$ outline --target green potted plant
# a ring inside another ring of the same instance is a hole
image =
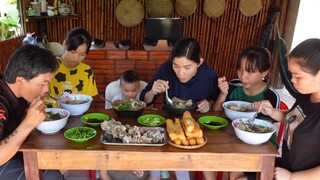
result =
[[[2,41],[10,38],[16,35],[17,35],[17,31],[20,26],[19,19],[20,21],[19,12],[17,8],[17,0],[1,0],[0,3],[0,41]]]

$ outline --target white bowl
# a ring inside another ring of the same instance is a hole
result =
[[[70,115],[75,115],[73,116],[80,115],[81,115],[88,110],[90,106],[93,99],[91,96],[83,94],[66,94],[68,95],[64,95],[59,101],[59,104],[61,108],[68,110],[70,113]],[[75,101],[85,101],[84,103],[74,104],[72,103]]]
[[[247,112],[242,111],[238,111],[230,109],[229,108],[230,105],[233,104],[240,107],[250,107],[252,103],[244,101],[227,101],[222,104],[226,117],[227,116],[232,122],[235,119],[241,118],[245,118],[252,119],[256,112],[257,111],[245,111]]]
[[[246,123],[248,123],[249,119],[245,118],[240,118],[233,121],[232,120],[232,125],[234,129],[235,133],[239,139],[248,144],[255,145],[261,144],[264,143],[269,140],[272,135],[276,130],[276,129],[275,125],[264,120],[259,119],[255,119],[254,122],[255,125],[259,125],[264,126],[271,128],[271,132],[263,133],[250,132],[242,130],[237,127],[240,123],[240,121],[242,121]]]
[[[69,116],[70,116],[70,112],[64,109],[58,108],[46,108],[45,111],[47,112],[51,112],[54,114],[59,113],[63,118],[55,120],[47,121],[46,120],[41,123],[37,126],[36,125],[36,129],[42,132],[43,133],[48,134],[52,134],[57,132],[63,128],[66,124]]]

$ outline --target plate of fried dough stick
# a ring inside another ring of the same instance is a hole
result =
[[[199,125],[194,119],[189,111],[184,112],[184,113],[182,118],[168,119],[166,120],[166,124],[167,132],[169,137],[168,139],[168,143],[173,146],[178,148],[189,149],[195,149],[199,148],[203,146],[207,143],[207,140],[205,136],[203,136],[203,132]]]

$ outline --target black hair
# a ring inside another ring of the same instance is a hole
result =
[[[172,59],[176,57],[186,57],[186,58],[195,62],[198,64],[200,63],[200,60],[202,56],[202,53],[201,48],[199,43],[196,39],[192,38],[182,38],[177,41],[171,53]]]
[[[302,42],[294,48],[291,52],[289,56],[289,61],[294,58],[296,62],[301,66],[304,71],[313,74],[311,75],[315,75],[319,72],[320,68],[320,39],[314,38],[310,39],[308,39]]]
[[[86,53],[88,54],[88,53],[90,49],[92,40],[91,36],[88,31],[82,28],[78,27],[74,28],[68,32],[65,39],[67,50],[68,51],[76,50],[79,46],[85,43],[87,45],[87,49]]]
[[[120,83],[123,82],[129,83],[133,83],[140,82],[140,80],[139,73],[133,70],[127,70],[123,72],[120,77]]]
[[[5,81],[11,84],[15,83],[17,77],[22,77],[27,80],[33,79],[41,74],[50,73],[54,73],[58,68],[58,63],[55,57],[51,51],[39,47],[34,45],[26,44],[17,49],[10,57],[5,69],[3,73],[3,77]]]
[[[257,46],[250,46],[242,50],[242,51],[239,55],[237,60],[236,67],[238,70],[241,66],[241,63],[244,58],[248,59],[247,60],[245,70],[248,72],[254,72],[257,70],[261,73],[267,71],[267,70],[271,70],[272,66],[272,59],[270,54],[268,50],[265,48]]]

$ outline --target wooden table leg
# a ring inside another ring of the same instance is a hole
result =
[[[35,152],[23,152],[24,164],[25,174],[26,180],[42,180],[42,171],[39,170],[38,164],[37,153]]]
[[[260,180],[273,180],[274,167],[275,161],[275,157],[273,156],[266,156],[264,157],[263,158],[262,163],[262,167],[260,176]]]

